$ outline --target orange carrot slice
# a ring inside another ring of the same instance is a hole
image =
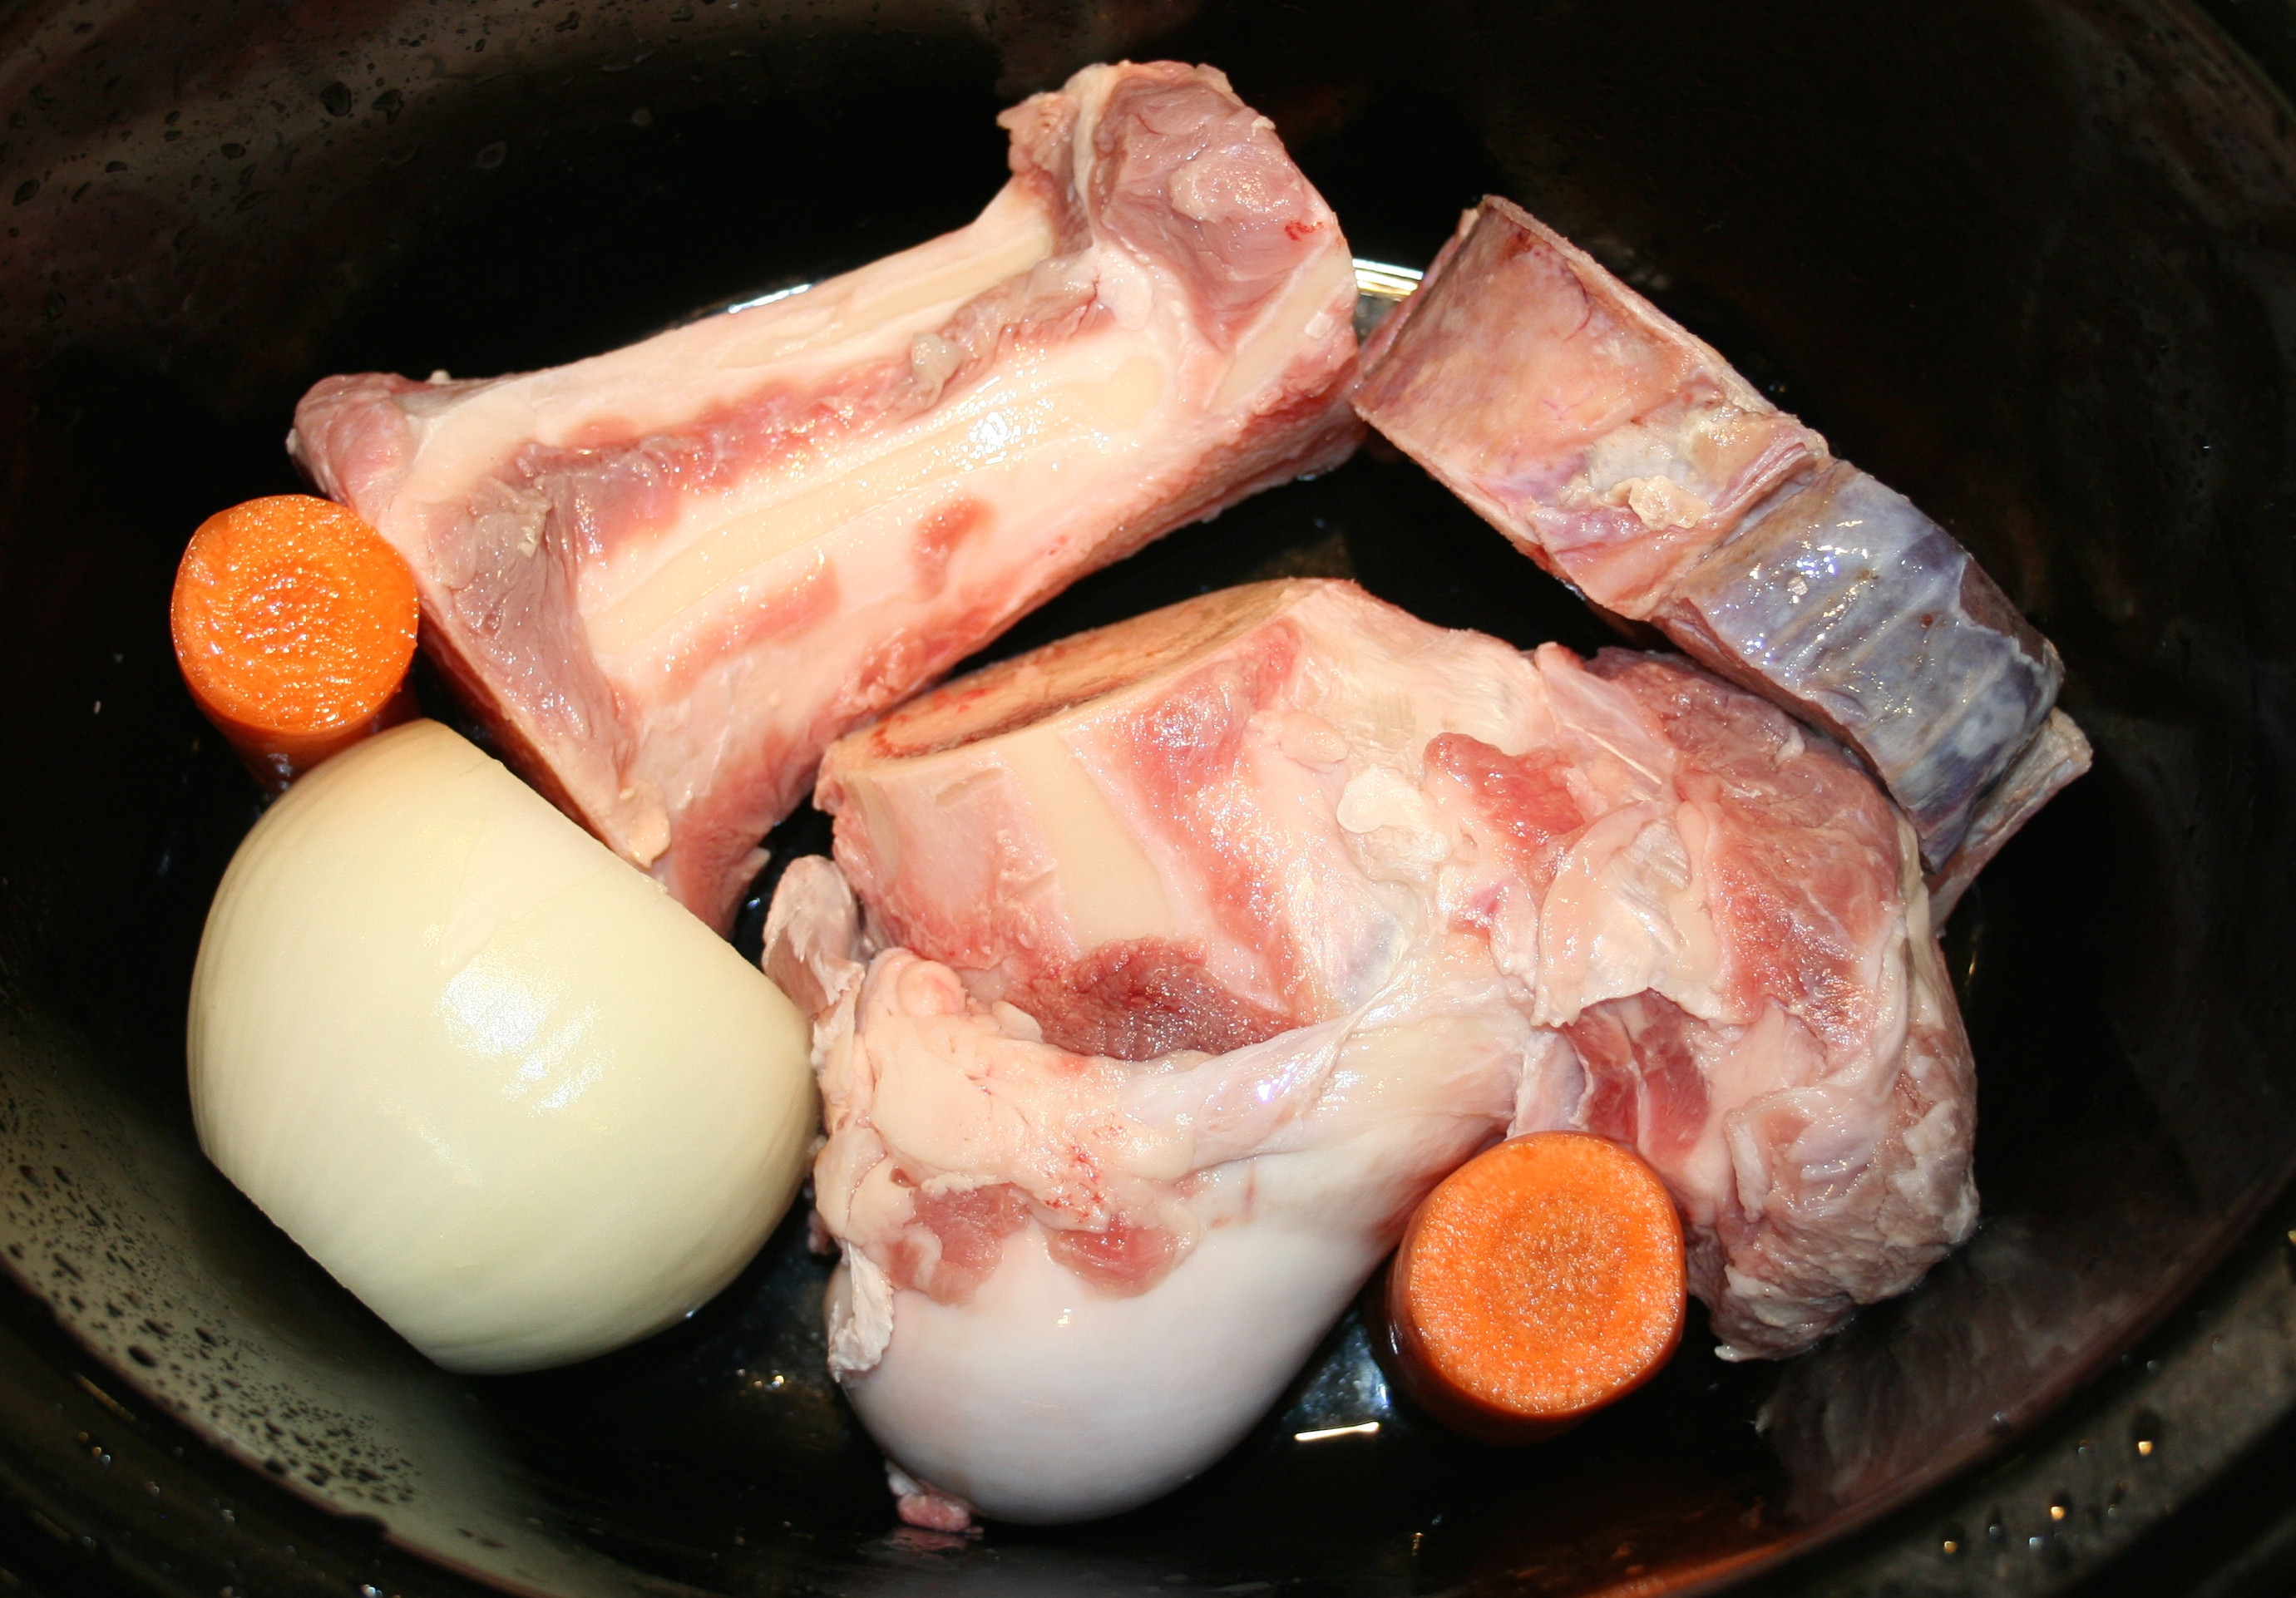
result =
[[[1632,1151],[1599,1136],[1557,1132],[1521,1136],[1485,1151],[1439,1184],[1414,1216],[1390,1271],[1387,1301],[1390,1342],[1403,1385],[1422,1405],[1455,1429],[1490,1442],[1527,1441],[1554,1433],[1637,1388],[1664,1364],[1679,1342],[1685,1313],[1685,1274],[1682,1230],[1674,1201],[1657,1175]]]
[[[354,512],[308,496],[276,496],[246,502],[209,518],[195,531],[179,566],[171,604],[171,626],[179,664],[195,699],[260,782],[275,791],[329,756],[413,712],[404,684],[416,641],[418,602],[412,574],[398,553]]]

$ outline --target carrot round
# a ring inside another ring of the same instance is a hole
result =
[[[1485,1151],[1440,1184],[1413,1217],[1390,1272],[1387,1301],[1390,1345],[1405,1389],[1436,1417],[1468,1435],[1496,1442],[1529,1441],[1557,1431],[1637,1388],[1664,1364],[1680,1341],[1686,1285],[1682,1232],[1676,1205],[1660,1177],[1630,1149],[1591,1135],[1550,1131],[1516,1138]]]
[[[418,602],[413,577],[398,554],[365,522],[340,504],[306,496],[277,496],[249,501],[209,518],[195,531],[179,566],[171,604],[171,627],[181,669],[197,701],[260,782],[276,791],[330,755],[412,712],[404,684],[416,641]]]

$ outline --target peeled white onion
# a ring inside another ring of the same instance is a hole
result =
[[[252,830],[228,869],[209,916],[193,985],[187,1050],[198,1135],[209,1158],[308,1253],[427,1356],[453,1371],[498,1373],[538,1368],[603,1353],[676,1322],[731,1281],[783,1215],[800,1179],[816,1119],[807,1023],[776,987],[645,875],[614,856],[496,762],[440,724],[416,721],[337,756],[300,782]]]

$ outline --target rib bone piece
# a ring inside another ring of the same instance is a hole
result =
[[[758,840],[803,796],[822,749],[841,732],[914,691],[1085,572],[1255,491],[1343,460],[1360,432],[1344,401],[1355,366],[1353,269],[1335,218],[1259,119],[1213,70],[1159,63],[1093,68],[1007,111],[1013,178],[972,225],[794,295],[558,369],[491,381],[416,382],[381,373],[326,379],[299,406],[290,447],[322,488],[373,522],[416,571],[429,647],[521,768],[576,818],[721,928],[758,864]]]
[[[831,1307],[831,1356],[865,1421],[911,1478],[1004,1518],[1070,1520],[1143,1501],[1206,1465],[1261,1412],[1436,1179],[1501,1130],[1590,1129],[1634,1143],[1669,1183],[1689,1225],[1693,1281],[1732,1357],[1793,1353],[1866,1303],[1906,1289],[1973,1225],[1972,1069],[1928,918],[1912,829],[1846,753],[1769,705],[1681,661],[1610,650],[1593,661],[1429,627],[1343,583],[1297,579],[1228,590],[1056,644],[945,686],[840,742],[824,761],[818,801],[836,814],[836,861],[793,865],[768,919],[767,967],[813,1012],[828,1138],[816,1168],[816,1204],[847,1262]]]
[[[1368,351],[1357,411],[1538,561],[1610,613],[1653,624],[1704,665],[1771,699],[1857,750],[1915,824],[1934,881],[1956,895],[1984,858],[2088,763],[2085,742],[2066,717],[2051,725],[2046,782],[2004,782],[2049,720],[2063,673],[2058,655],[1961,546],[1900,496],[1827,453],[1824,440],[1762,397],[1721,359],[1582,252],[1510,202],[1493,197],[1465,218],[1418,291],[1381,329]],[[1955,857],[1972,831],[1984,841],[1980,854]]]

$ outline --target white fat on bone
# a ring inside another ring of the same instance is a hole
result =
[[[1593,661],[1427,626],[1343,583],[1300,579],[1232,589],[1053,645],[945,686],[832,748],[817,798],[836,817],[836,861],[795,862],[773,906],[768,970],[835,949],[838,969],[810,979],[827,1127],[816,1199],[848,1262],[830,1308],[833,1361],[870,1430],[912,1476],[1003,1519],[1075,1520],[1140,1504],[1210,1463],[1263,1411],[1437,1179],[1505,1132],[1588,1129],[1635,1143],[1670,1184],[1689,1225],[1693,1282],[1733,1357],[1803,1348],[1859,1304],[1906,1290],[1972,1225],[1971,1065],[1928,924],[1914,832],[1849,758],[1762,701],[1679,661],[1611,650]]]

